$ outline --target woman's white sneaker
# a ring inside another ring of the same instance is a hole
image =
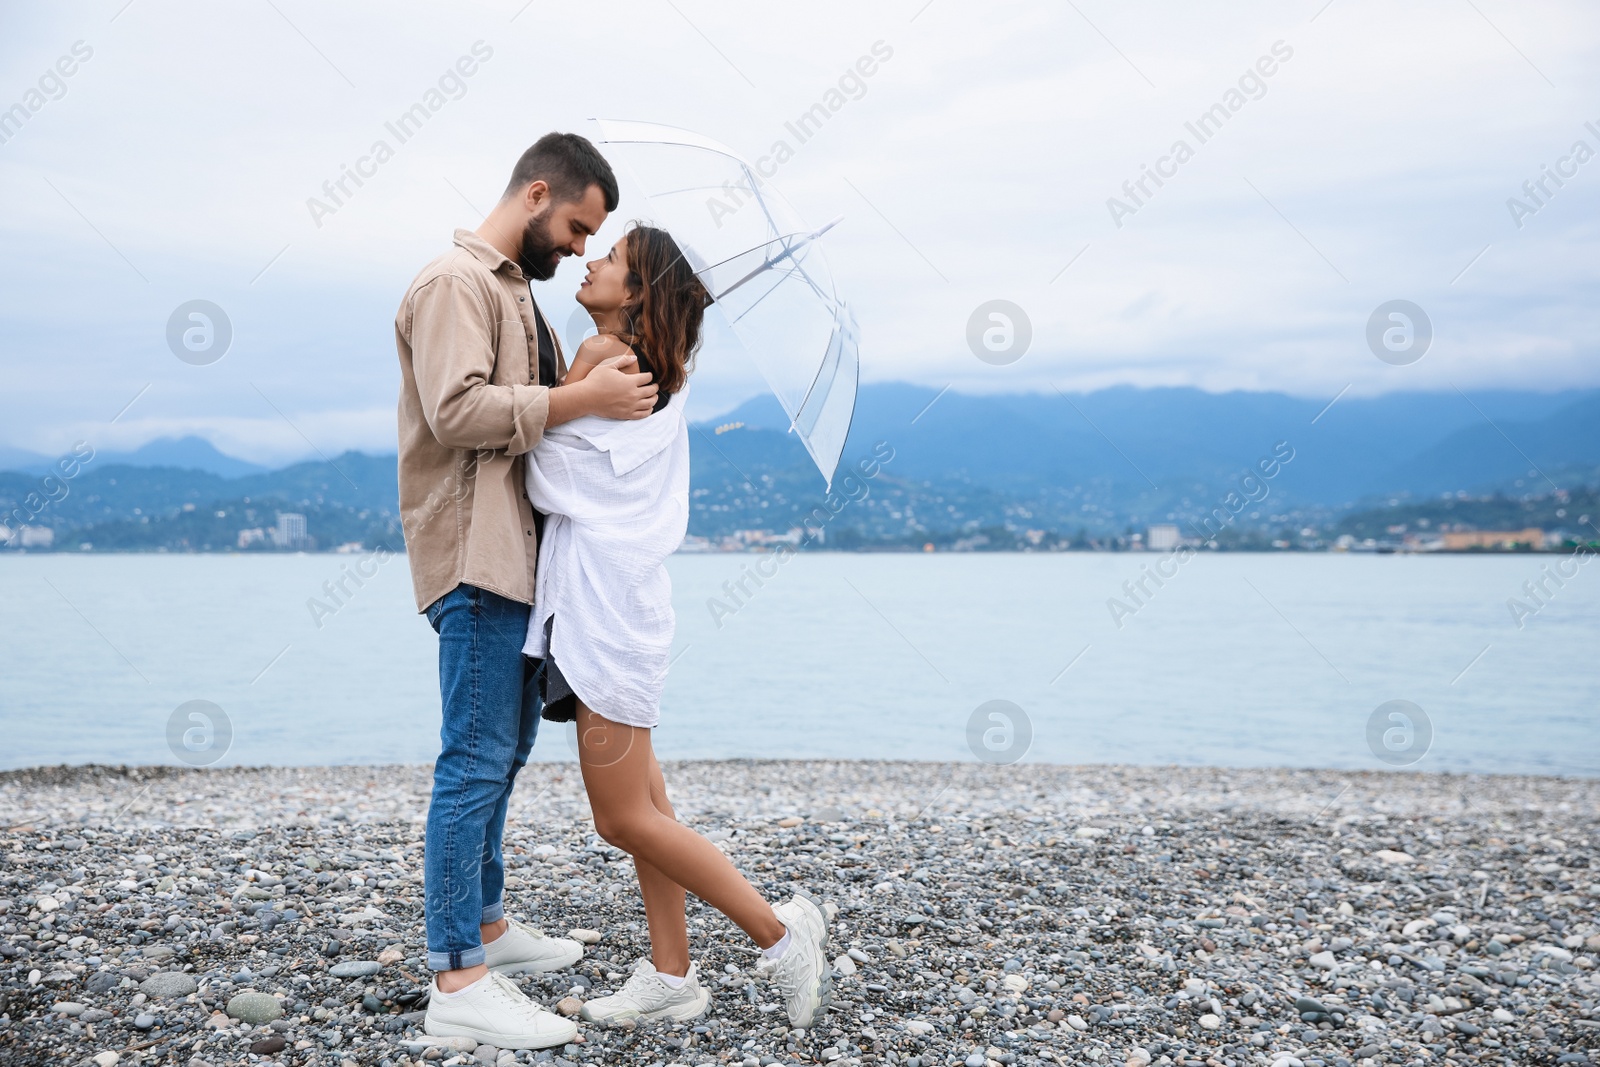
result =
[[[577,1026],[573,1021],[551,1013],[528,999],[508,977],[493,972],[455,994],[443,994],[434,981],[423,1029],[427,1035],[439,1037],[467,1037],[502,1049],[540,1049],[570,1043],[577,1034]]]
[[[819,908],[809,900],[798,896],[774,907],[774,911],[788,929],[790,944],[779,958],[760,960],[756,969],[772,979],[784,997],[786,1011],[793,1027],[810,1029],[827,1009],[832,997],[831,965],[826,955],[827,923]]]
[[[683,982],[675,987],[664,980],[648,959],[640,961],[622,989],[613,995],[585,1002],[581,1010],[583,1020],[612,1026],[625,1020],[646,1021],[662,1020],[680,1022],[697,1018],[704,1013],[709,1003],[710,993],[699,985],[697,966],[692,963]]]
[[[508,917],[506,930],[499,937],[485,945],[485,962],[491,971],[512,975],[560,970],[571,966],[583,956],[583,945],[575,940],[547,936],[540,930]]]

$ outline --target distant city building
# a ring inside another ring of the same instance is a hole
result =
[[[1526,528],[1520,531],[1464,531],[1443,533],[1443,548],[1447,551],[1457,551],[1475,548],[1496,549],[1507,549],[1522,545],[1538,548],[1544,547],[1544,531],[1539,528]]]
[[[723,540],[725,548],[737,549],[741,547],[756,547],[780,544],[800,545],[805,538],[805,530],[800,527],[792,527],[783,535],[767,529],[747,529],[737,530]]]
[[[1178,526],[1170,524],[1150,525],[1147,529],[1146,542],[1150,551],[1164,551],[1177,548],[1180,542],[1180,531]]]
[[[237,535],[237,548],[242,550],[266,540],[266,532],[260,528],[240,529]]]
[[[282,548],[298,548],[304,546],[307,539],[306,519],[302,513],[278,513],[276,525],[271,532],[271,538],[275,546]]]
[[[23,525],[19,530],[18,541],[22,548],[48,548],[53,545],[54,537],[54,531],[48,527]]]
[[[13,531],[7,526],[0,524],[0,545],[6,545],[10,544],[14,536]]]

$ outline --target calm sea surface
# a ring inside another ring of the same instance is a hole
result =
[[[1196,556],[1137,606],[1122,590],[1155,555],[812,555],[793,557],[740,604],[723,592],[760,559],[749,555],[676,556],[670,563],[678,615],[677,649],[655,745],[664,757],[831,757],[1310,766],[1600,775],[1600,564],[1587,564],[1519,629],[1505,603],[1561,556],[1451,557],[1233,554]],[[308,605],[354,558],[331,556],[4,556],[0,572],[0,767],[82,762],[177,763],[168,725],[179,705],[201,699],[222,708],[233,734],[219,765],[425,762],[436,753],[438,710],[435,634],[414,611],[405,557],[392,558],[333,612],[317,620]],[[570,729],[547,728],[533,758],[571,760]],[[218,744],[202,733],[189,735],[199,761]],[[1135,610],[1115,622],[1105,602],[1113,596]],[[201,727],[184,715],[173,736]]]

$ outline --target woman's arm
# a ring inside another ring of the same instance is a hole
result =
[[[564,386],[574,384],[585,379],[594,368],[608,361],[632,354],[630,347],[612,335],[597,335],[587,339],[580,344],[563,381]]]

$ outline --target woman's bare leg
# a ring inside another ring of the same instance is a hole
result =
[[[650,730],[609,722],[579,701],[577,715],[580,763],[598,834],[608,842],[635,857],[644,887],[646,865],[666,881],[656,881],[654,893],[666,911],[665,885],[668,881],[717,908],[764,948],[781,941],[786,929],[771,907],[715,845],[659,810],[652,796],[652,781],[659,781],[659,768],[654,759]],[[682,910],[680,902],[677,921],[682,929]],[[682,959],[687,960],[686,932]]]
[[[658,972],[676,976],[686,975],[690,964],[686,919],[686,894],[683,888],[643,858],[635,857],[634,862],[644,901],[650,939],[652,963]],[[650,760],[649,791],[653,807],[666,817],[675,821],[675,813],[667,797],[662,774],[652,752]]]

